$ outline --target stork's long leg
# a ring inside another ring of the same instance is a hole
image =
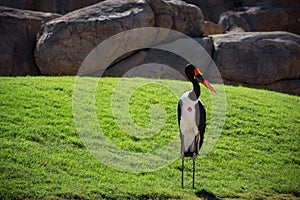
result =
[[[182,160],[182,188],[184,188],[184,160]]]
[[[192,187],[194,190],[195,187],[194,186],[195,172],[195,160],[193,160],[193,183]]]
[[[198,144],[197,140],[197,136],[195,136],[194,142],[194,146],[193,161],[193,180],[192,185],[193,183],[192,187],[194,190],[195,187],[194,186],[195,172],[195,163],[197,152],[197,142]]]
[[[182,172],[182,182],[181,180],[182,184],[182,189],[184,186],[184,137],[181,133],[181,151],[182,165],[182,170],[181,168]]]

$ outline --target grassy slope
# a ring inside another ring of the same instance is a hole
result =
[[[205,157],[197,161],[196,190],[190,189],[191,183],[191,177],[186,177],[186,189],[180,189],[180,169],[181,163],[178,154],[178,160],[166,167],[154,172],[139,174],[120,172],[103,165],[86,150],[76,131],[72,113],[72,97],[74,78],[70,77],[25,77],[21,78],[0,78],[0,131],[1,135],[0,140],[0,199],[7,198],[47,198],[51,199],[64,198],[138,198],[169,198],[188,199],[200,197],[239,198],[300,198],[300,150],[299,142],[300,120],[300,98],[293,96],[260,90],[249,89],[241,87],[226,87],[227,103],[226,120],[222,134],[215,148]],[[110,110],[110,95],[118,79],[107,79],[99,83],[96,98],[98,119],[107,137],[126,151],[143,152],[149,152],[167,143],[171,139],[177,136],[177,127],[176,114],[177,98],[160,85],[139,88],[132,96],[130,107],[131,116],[139,126],[149,123],[149,116],[142,111],[149,108],[152,103],[161,103],[167,112],[167,121],[166,128],[149,140],[143,139],[138,140],[123,133],[112,119],[112,114]],[[162,83],[171,84],[179,88],[190,88],[189,83],[170,81],[162,81]],[[134,82],[145,81],[142,79],[128,79],[128,85]],[[187,176],[191,175],[189,162],[187,166]],[[100,100],[108,105],[100,107]]]

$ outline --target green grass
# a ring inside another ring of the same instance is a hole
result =
[[[222,133],[216,145],[210,153],[196,162],[196,189],[191,189],[191,161],[186,162],[185,190],[181,188],[180,156],[178,151],[178,159],[165,167],[155,171],[143,173],[131,173],[116,170],[97,160],[83,143],[77,131],[72,108],[72,99],[75,77],[22,77],[18,78],[0,78],[0,149],[0,199],[192,199],[234,198],[251,199],[300,199],[300,98],[284,94],[241,87],[225,86],[227,103],[226,118]],[[162,80],[152,83],[144,79],[125,79],[121,86],[127,88],[133,87],[132,94],[120,93],[116,102],[128,101],[128,112],[131,116],[132,121],[122,121],[122,113],[113,113],[111,107],[114,90],[120,79],[104,78],[97,84],[95,99],[96,118],[106,138],[123,151],[140,154],[150,153],[168,144],[178,137],[177,116],[177,99],[180,92],[190,88],[190,84],[185,82],[167,81]],[[137,130],[146,130],[146,135],[142,136],[124,133],[124,129],[119,127],[115,119],[120,120],[129,131],[133,123]],[[207,90],[203,88],[203,99],[208,111],[208,119],[211,119],[211,103]],[[163,118],[150,110],[162,110]],[[175,87],[179,90],[175,94],[171,92]],[[163,84],[173,89],[164,88]],[[137,83],[141,85],[134,89]],[[158,104],[162,107],[152,107]],[[160,128],[158,134],[156,128]]]

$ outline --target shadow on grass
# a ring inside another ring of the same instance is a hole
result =
[[[221,200],[221,199],[216,197],[214,194],[209,192],[204,189],[203,189],[199,191],[198,191],[194,194],[197,194],[195,195],[205,200]]]

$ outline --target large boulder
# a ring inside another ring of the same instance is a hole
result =
[[[16,9],[4,7],[0,7],[0,36],[1,40],[0,47],[0,75],[2,76],[37,75],[41,74],[34,60],[34,55],[33,57],[36,41],[36,35],[40,29],[41,25],[52,19],[59,17],[60,15],[56,14],[36,12]]]
[[[183,58],[179,55],[172,53],[171,52],[153,48],[150,49],[144,49],[117,63],[111,66],[104,72],[103,76],[121,77],[125,76],[130,77],[136,77],[134,76],[149,78],[170,79],[181,80],[185,80],[184,75],[184,69],[186,64],[189,62]],[[203,68],[209,65],[211,61],[211,57],[213,53],[213,43],[211,37],[196,37],[198,38],[193,38],[203,49],[201,57],[201,61],[203,64]],[[188,42],[186,38],[181,38],[171,42],[167,45],[174,46],[178,46],[187,48],[188,47],[180,44],[185,44]],[[185,51],[192,51],[189,49],[182,49]]]
[[[186,3],[182,1],[170,0],[146,0],[153,11],[155,16],[155,26],[160,27],[172,29],[183,33],[192,36],[198,36],[202,35],[201,24],[205,21],[201,10],[196,6]]]
[[[224,12],[234,9],[234,8],[242,6],[243,0],[234,0],[230,1],[226,0],[182,0],[184,1],[191,4],[198,6],[202,11],[205,18],[205,20],[215,22],[213,23],[218,23],[220,15]]]
[[[228,83],[238,83],[243,85],[276,90],[277,85],[278,91],[296,94],[295,86],[300,87],[300,36],[291,33],[283,32],[243,32],[241,33],[236,33],[216,35],[212,36],[215,48],[214,55],[214,60],[217,65],[218,66],[223,79]],[[290,80],[290,87],[286,87],[288,84]],[[284,87],[279,86],[282,83]]]
[[[198,7],[186,3],[182,1],[170,0],[109,0],[78,10],[72,12],[59,18],[47,23],[41,30],[36,48],[35,55],[36,61],[43,75],[75,75],[84,59],[90,51],[100,43],[111,36],[121,32],[135,28],[143,27],[156,26],[167,28],[171,28],[178,31],[191,36],[199,36],[202,34],[201,25],[204,19],[201,11]]]
[[[43,27],[39,35],[35,53],[36,61],[43,75],[76,75],[79,68],[82,62],[89,52],[101,42],[113,35],[134,28],[152,26],[154,25],[154,18],[152,10],[144,0],[108,0],[70,13],[48,23]]]
[[[297,8],[295,7],[300,6],[300,1],[298,0],[244,0],[243,2],[243,6],[249,6],[247,7],[256,6],[266,6],[271,7],[275,6],[279,7],[292,8],[292,7]]]
[[[268,9],[260,7],[251,7],[249,8],[245,8],[238,11],[227,11],[221,15],[219,23],[224,29],[228,31],[233,30],[237,28],[241,28],[243,30],[247,32],[252,31],[254,32],[259,31],[269,31],[284,30],[288,20],[288,15],[283,9],[279,8],[270,8]]]
[[[217,34],[221,34],[225,32],[225,29],[221,26],[210,21],[204,21],[202,24],[202,30],[203,36],[207,36]]]
[[[236,28],[240,28],[246,31],[285,31],[300,34],[300,25],[299,21],[300,17],[300,1],[296,1],[292,0],[288,1],[270,1],[264,0],[266,1],[245,1],[245,6],[233,11],[228,11],[222,14],[220,18],[219,23],[224,29],[228,31],[232,30]]]
[[[24,0],[1,0],[0,3],[1,6],[13,7],[13,8],[29,10],[39,11],[56,13],[65,14],[74,10],[88,6],[105,0],[52,0],[44,0],[40,1]]]

